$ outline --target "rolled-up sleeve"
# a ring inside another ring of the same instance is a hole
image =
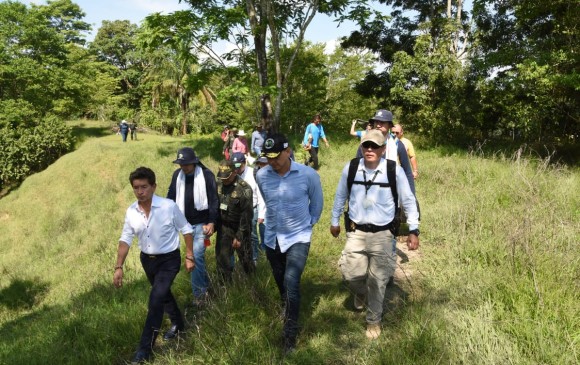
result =
[[[133,239],[135,235],[135,232],[133,228],[130,223],[130,219],[129,215],[130,213],[129,209],[128,209],[125,216],[125,219],[122,231],[121,236],[118,240],[124,242],[128,245],[131,246]]]

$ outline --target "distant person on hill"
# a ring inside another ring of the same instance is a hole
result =
[[[418,174],[418,164],[414,147],[411,141],[403,136],[404,132],[403,131],[403,127],[400,123],[393,126],[392,131],[399,139],[404,145],[406,149],[410,163],[412,167],[413,171],[413,178],[417,180]]]
[[[129,125],[130,131],[131,140],[137,140],[137,125],[135,122],[131,122]]]
[[[244,130],[239,130],[237,133],[232,146],[232,153],[241,153],[248,156],[249,152],[248,145],[245,132]]]
[[[191,273],[191,283],[194,298],[193,302],[196,307],[201,307],[205,304],[209,282],[205,261],[206,246],[204,244],[205,237],[209,237],[214,233],[218,218],[218,209],[219,205],[215,175],[202,164],[192,148],[185,147],[178,150],[176,159],[172,162],[181,166],[174,171],[168,191],[167,198],[176,202],[178,206],[194,229],[193,255],[195,255],[196,267]]]
[[[222,153],[227,161],[230,159],[232,155],[232,149],[234,142],[236,138],[236,134],[238,133],[238,129],[237,128],[233,128],[228,130],[227,137],[224,142],[223,151]]]
[[[325,134],[323,126],[321,124],[321,118],[320,114],[316,114],[311,122],[306,128],[303,140],[303,145],[308,151],[310,155],[309,159],[307,161],[307,165],[313,163],[312,167],[316,170],[320,169],[319,168],[318,149],[319,151],[319,140],[322,139],[325,143],[326,147],[329,147],[329,144]],[[312,137],[312,141],[309,143],[309,137]]]
[[[251,136],[251,152],[255,153],[258,158],[261,154],[262,149],[266,134],[261,124],[257,124],[256,127]]]
[[[266,205],[265,236],[266,255],[271,267],[274,278],[279,290],[283,306],[284,320],[283,336],[285,353],[290,353],[295,349],[298,332],[298,323],[300,307],[300,280],[305,267],[311,243],[313,226],[319,221],[323,207],[323,193],[319,175],[312,168],[295,162],[290,159],[291,150],[287,138],[281,134],[268,134],[264,144],[264,153],[270,165],[260,169],[257,175],[257,183]]]
[[[339,261],[339,266],[343,276],[354,296],[354,309],[361,310],[367,308],[366,320],[367,324],[366,337],[372,340],[378,338],[381,332],[380,326],[383,310],[383,301],[386,287],[396,268],[396,256],[392,249],[394,237],[393,221],[399,198],[407,215],[410,231],[407,241],[408,249],[413,250],[419,247],[419,217],[414,195],[411,191],[405,174],[395,161],[387,161],[382,157],[386,148],[384,135],[379,130],[372,130],[364,135],[361,142],[364,157],[357,162],[354,178],[349,189],[348,182],[350,162],[344,167],[337,188],[332,212],[330,231],[335,238],[340,234],[340,220],[347,199],[349,224],[345,228],[347,237],[346,244]],[[389,163],[396,181],[389,180]],[[392,190],[391,184],[396,184],[396,189]],[[395,190],[398,197],[394,196]]]
[[[150,168],[140,167],[130,174],[129,178],[134,194],[137,199],[126,211],[124,224],[121,236],[119,240],[116,264],[114,270],[113,284],[117,289],[123,286],[123,266],[134,238],[138,239],[141,264],[151,285],[151,291],[149,295],[148,310],[138,349],[131,362],[140,363],[150,360],[154,344],[161,327],[164,313],[168,314],[172,324],[171,328],[165,333],[164,339],[169,340],[175,338],[184,328],[184,320],[176,301],[171,291],[172,284],[180,269],[181,263],[179,231],[184,237],[186,248],[186,253],[184,263],[185,269],[190,273],[195,267],[195,260],[193,256],[193,229],[177,206],[173,201],[155,195],[156,185],[156,178],[154,173]]]
[[[122,120],[122,121],[119,126],[119,131],[122,136],[122,141],[125,142],[126,142],[128,133],[129,131],[129,126],[126,120]]]
[[[220,138],[221,138],[223,142],[225,142],[228,136],[230,131],[229,130],[229,126],[227,125],[225,125],[221,133]]]
[[[358,120],[356,119],[352,121],[352,123],[350,133],[350,135],[356,137],[360,139],[370,130],[373,129],[373,124],[370,122],[365,122],[365,129],[365,130],[360,131],[356,131],[355,129],[356,125],[360,122],[364,122],[365,121]]]

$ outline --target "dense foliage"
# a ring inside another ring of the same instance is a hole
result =
[[[462,0],[444,2],[385,0],[276,1],[186,1],[192,8],[167,15],[151,14],[140,27],[125,20],[104,21],[92,42],[85,42],[90,25],[83,21],[84,12],[70,0],[54,0],[42,5],[5,1],[0,3],[0,127],[12,138],[2,139],[2,150],[8,150],[7,143],[30,129],[38,132],[58,119],[89,118],[118,123],[122,118],[165,134],[209,133],[228,123],[249,130],[258,122],[284,132],[298,134],[315,113],[322,113],[328,131],[335,136],[346,136],[352,118],[368,118],[378,106],[392,110],[397,120],[426,139],[422,143],[455,143],[465,146],[490,140],[512,146],[526,143],[569,152],[569,160],[576,161],[580,131],[579,37],[580,9],[573,0],[540,3],[529,0],[502,1],[476,0],[466,8]],[[342,42],[343,48],[328,54],[323,45],[304,41],[304,32],[315,15],[321,13],[357,22],[360,27]],[[46,132],[59,134],[63,145],[53,159],[72,145],[65,127]],[[227,39],[234,47],[223,54],[216,53],[216,43]],[[3,173],[11,179],[26,176],[21,174]]]

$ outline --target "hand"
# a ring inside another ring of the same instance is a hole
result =
[[[192,261],[188,259],[185,259],[185,261],[184,265],[186,269],[187,272],[190,273],[195,269],[195,261]],[[190,256],[191,257],[194,255]]]
[[[415,169],[412,173],[414,179],[417,179],[418,175],[418,171],[416,170]]]
[[[204,234],[208,236],[209,237],[213,235],[214,231],[214,223],[209,223],[207,224],[202,226],[202,227]]]
[[[338,238],[341,230],[340,227],[341,226],[330,226],[330,233],[334,236],[332,237]]]
[[[415,250],[419,248],[419,238],[417,235],[413,234],[409,234],[407,238],[407,246],[409,250]]]
[[[236,249],[241,247],[241,242],[235,238],[233,239],[232,248]]]
[[[325,143],[326,147],[329,147],[329,144],[326,140]]]
[[[113,281],[114,286],[117,288],[121,288],[123,284],[123,270],[121,269],[117,269],[114,274]]]

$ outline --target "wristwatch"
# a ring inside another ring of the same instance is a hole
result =
[[[415,230],[411,230],[410,229],[409,234],[413,234],[417,236],[418,237],[420,233],[419,229],[413,229]]]

